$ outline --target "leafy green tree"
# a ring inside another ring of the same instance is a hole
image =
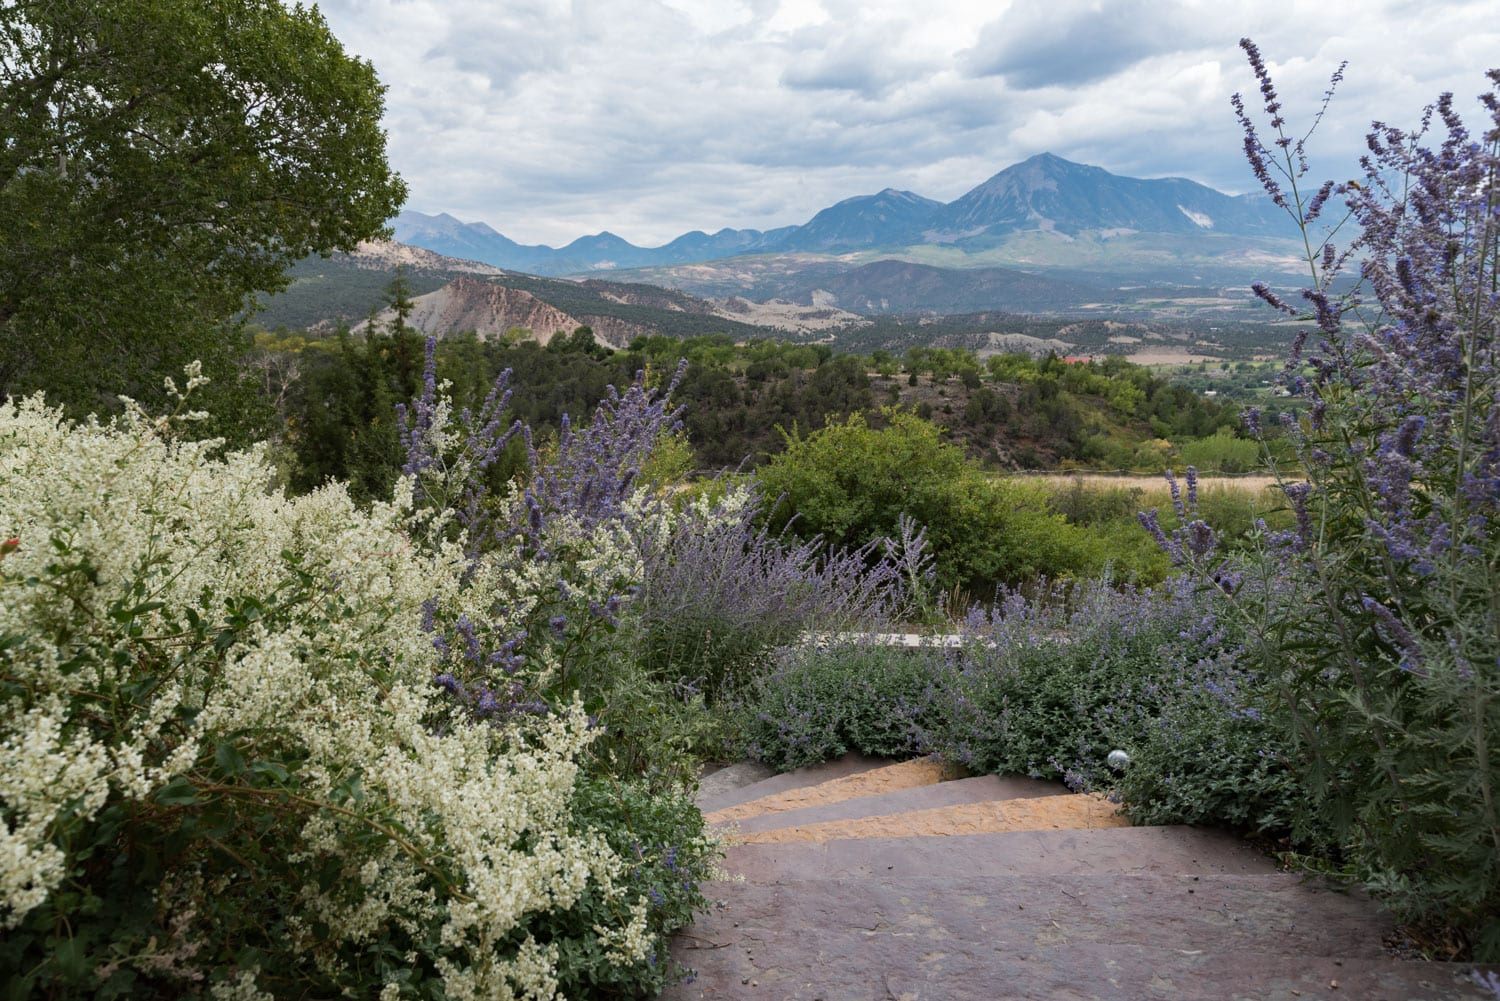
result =
[[[1233,475],[1247,473],[1259,467],[1261,463],[1260,447],[1256,442],[1236,436],[1230,428],[1221,427],[1214,434],[1185,443],[1181,447],[1182,460],[1184,464],[1196,467],[1198,471]]]
[[[75,407],[97,409],[119,391],[157,405],[162,377],[197,357],[220,383],[235,381],[234,361],[246,339],[231,319],[250,304],[252,293],[286,287],[285,267],[310,253],[346,249],[379,231],[404,198],[405,186],[387,165],[380,121],[384,90],[370,64],[346,54],[316,9],[262,0],[14,0],[0,6],[0,285],[0,396],[42,389]]]
[[[990,480],[960,449],[942,439],[942,430],[915,414],[895,408],[882,409],[885,427],[874,428],[858,413],[806,436],[794,431],[786,436],[786,449],[756,471],[767,497],[780,499],[768,514],[771,525],[805,537],[820,535],[836,546],[859,546],[880,538],[897,538],[903,513],[925,527],[936,563],[937,584],[945,591],[958,585],[977,595],[992,593],[996,585],[1024,582],[1039,574],[1065,576],[1099,571],[1104,557],[1084,534],[1047,509],[1047,500],[1040,490]]]
[[[346,483],[351,496],[361,503],[388,498],[403,461],[395,419],[395,404],[411,399],[411,387],[402,386],[388,336],[375,335],[357,340],[342,329],[334,345],[308,353],[302,374],[291,395],[291,417],[287,440],[296,458],[289,476],[289,487],[300,494],[335,479]]]
[[[605,358],[613,352],[610,347],[597,341],[591,326],[582,325],[575,328],[571,334],[565,336],[560,333],[552,338],[545,348],[554,353],[565,353],[582,354],[594,358]]]
[[[423,370],[425,336],[408,322],[415,307],[410,284],[404,265],[400,265],[385,289],[383,299],[391,313],[382,332],[373,320],[366,331],[372,346],[378,345],[381,352],[389,356],[397,390],[405,400],[415,393]]]

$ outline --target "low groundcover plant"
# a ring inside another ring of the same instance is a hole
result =
[[[1308,808],[1284,728],[1268,714],[1269,692],[1266,677],[1248,668],[1240,632],[1221,618],[1223,610],[1180,577],[1152,589],[1138,589],[1104,580],[1039,589],[1035,596],[1006,591],[992,609],[974,609],[960,626],[959,645],[896,649],[858,638],[787,650],[738,703],[744,752],[779,768],[798,767],[852,750],[889,757],[933,752],[976,773],[1022,774],[1065,781],[1074,789],[1118,795],[1133,822],[1150,824],[1195,823],[1276,832],[1291,830]],[[1121,776],[1107,766],[1108,753],[1124,748],[1132,762]]]

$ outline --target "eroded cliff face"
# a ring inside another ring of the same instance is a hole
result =
[[[557,334],[567,335],[580,326],[588,326],[593,330],[595,342],[622,349],[634,338],[656,332],[648,326],[608,316],[572,315],[545,302],[528,292],[476,278],[460,277],[434,292],[413,298],[414,307],[407,321],[410,326],[424,334],[441,337],[474,330],[481,339],[500,338],[513,329],[529,330],[531,338],[544,346]],[[382,327],[394,318],[393,310],[386,309],[375,318]],[[354,333],[362,333],[368,324],[362,323],[353,328]]]
[[[628,346],[631,341],[638,337],[659,333],[655,328],[614,317],[604,316],[584,316],[581,321],[590,326],[593,331],[595,341],[616,349],[622,349]]]
[[[390,241],[360,241],[353,253],[339,255],[361,269],[388,271],[400,266],[413,271],[446,271],[498,276],[507,273],[500,268],[474,261],[444,256],[422,248]]]
[[[524,291],[490,283],[479,279],[461,277],[433,293],[417,298],[410,322],[426,333],[442,336],[472,330],[485,339],[501,336],[511,328],[528,328],[539,343],[545,344],[556,334],[567,334],[580,325],[580,321]]]
[[[530,330],[533,338],[544,345],[559,333],[566,335],[587,321],[575,318],[526,292],[470,277],[461,277],[433,292],[414,298],[408,324],[424,334],[440,337],[473,330],[483,339],[498,338],[515,327]],[[383,325],[394,319],[394,312],[387,308],[376,317],[377,324]],[[360,334],[367,324],[359,324],[353,331]]]

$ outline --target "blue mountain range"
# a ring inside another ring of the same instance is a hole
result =
[[[804,224],[768,230],[722,229],[715,233],[689,232],[658,248],[638,247],[608,231],[580,238],[560,248],[515,243],[483,222],[465,223],[451,216],[404,211],[393,222],[395,240],[446,255],[539,275],[579,274],[603,270],[691,263],[751,254],[842,253],[939,244],[977,253],[1020,231],[1050,231],[1070,236],[1085,232],[1267,236],[1286,232],[1287,219],[1264,195],[1231,196],[1184,178],[1142,179],[1126,177],[1044,152],[1003,170],[952,202],[944,203],[895,188],[847,199],[820,211]]]

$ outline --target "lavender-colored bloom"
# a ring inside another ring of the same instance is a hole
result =
[[[1235,594],[1265,626],[1266,648],[1288,683],[1283,705],[1316,768],[1340,778],[1319,791],[1334,804],[1329,816],[1361,818],[1337,831],[1366,871],[1397,873],[1412,883],[1397,894],[1404,907],[1444,921],[1433,902],[1446,899],[1453,912],[1493,917],[1500,888],[1492,845],[1500,842],[1500,823],[1492,809],[1453,811],[1491,781],[1498,766],[1485,705],[1500,670],[1500,635],[1493,569],[1500,561],[1493,526],[1500,498],[1500,198],[1500,95],[1481,96],[1488,118],[1482,142],[1460,120],[1452,95],[1442,95],[1411,132],[1374,122],[1358,180],[1320,186],[1305,205],[1303,144],[1285,147],[1281,105],[1260,52],[1245,45],[1275,140],[1263,144],[1241,100],[1233,102],[1252,170],[1298,225],[1309,249],[1307,301],[1317,328],[1294,343],[1281,383],[1306,404],[1302,420],[1285,422],[1285,441],[1308,480],[1284,487],[1296,519],[1295,536],[1273,535],[1251,565],[1267,581],[1289,581],[1298,599],[1283,604],[1258,596],[1269,587],[1247,573]],[[1344,201],[1351,237],[1343,250],[1310,229],[1337,199]],[[1203,580],[1216,572],[1211,565],[1194,568]]]
[[[1256,296],[1280,311],[1293,316],[1299,315],[1297,310],[1279,297],[1266,283],[1258,281],[1251,284],[1251,289]]]
[[[456,450],[441,455],[435,429],[439,389],[436,378],[436,338],[427,338],[422,388],[410,405],[397,404],[395,413],[406,458],[402,472],[414,479],[413,495],[416,502],[451,507],[457,516],[457,524],[469,532],[471,555],[493,541],[494,530],[485,500],[488,492],[487,474],[513,437],[526,432],[520,421],[505,422],[511,396],[509,369],[498,376],[477,414],[465,409],[457,417],[459,443]],[[452,481],[458,469],[464,473],[461,481]]]
[[[1303,223],[1312,223],[1321,213],[1324,205],[1334,189],[1334,181],[1328,180],[1322,184],[1311,200],[1303,216]],[[1331,245],[1325,245],[1325,251],[1332,251]],[[1331,257],[1326,259],[1326,264],[1331,264]]]
[[[1169,536],[1162,529],[1156,509],[1138,514],[1138,520],[1161,549],[1169,555],[1176,566],[1196,564],[1201,565],[1209,561],[1217,549],[1219,541],[1218,533],[1198,516],[1198,481],[1196,467],[1188,466],[1185,475],[1185,492],[1170,469],[1165,473],[1178,525]]]
[[[1312,495],[1312,485],[1306,482],[1283,484],[1281,490],[1290,503],[1296,520],[1296,551],[1304,551],[1311,545],[1313,536],[1313,527],[1311,514],[1308,507],[1309,500]]]
[[[1361,600],[1362,607],[1374,617],[1377,627],[1387,642],[1398,649],[1401,654],[1400,663],[1402,670],[1417,672],[1422,669],[1423,656],[1418,642],[1406,627],[1387,606],[1366,594]]]
[[[649,664],[701,683],[705,693],[715,697],[743,682],[743,676],[771,648],[790,641],[806,630],[878,629],[904,609],[910,573],[922,576],[927,565],[924,533],[908,525],[903,543],[877,540],[857,550],[828,549],[820,539],[800,540],[786,532],[775,534],[755,523],[761,500],[753,493],[748,504],[679,512],[671,535],[647,541],[643,590],[637,601]],[[891,553],[900,551],[902,562],[892,562]]]
[[[685,360],[664,392],[647,389],[643,372],[623,394],[611,386],[586,427],[576,430],[566,414],[561,422],[555,459],[545,464],[528,438],[528,455],[534,474],[527,498],[528,516],[524,531],[528,546],[541,547],[549,518],[564,513],[585,530],[622,516],[625,503],[635,490],[637,477],[660,439],[682,427],[679,415],[670,398],[685,371]]]

